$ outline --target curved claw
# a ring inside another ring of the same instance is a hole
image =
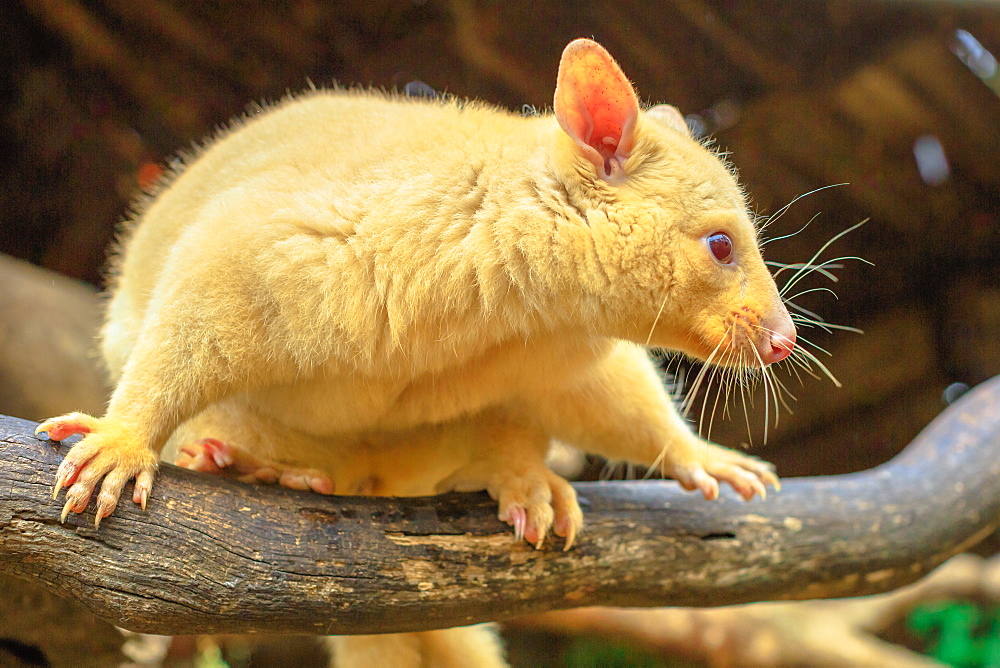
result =
[[[139,504],[142,510],[145,511],[153,483],[154,477],[154,473],[150,471],[142,471],[135,478],[135,483],[132,498],[134,503]]]
[[[142,510],[146,510],[147,503],[149,492],[149,488],[138,491],[133,494],[133,501],[141,506]]]
[[[511,506],[506,512],[501,512],[499,516],[500,520],[508,523],[514,528],[515,534],[515,538],[519,541],[524,540],[527,522],[527,513],[524,507],[519,505]]]
[[[559,536],[565,539],[563,551],[569,551],[572,547],[575,541],[576,533],[576,527],[569,516],[565,515],[559,515],[557,512],[557,519],[553,526],[554,533]]]
[[[66,518],[73,507],[73,503],[72,500],[67,500],[64,505],[62,511],[60,515],[60,524],[65,523]]]
[[[529,521],[525,533],[525,539],[532,544],[537,549],[541,549],[548,534],[548,528],[552,525],[554,517],[553,511],[549,505],[545,505],[537,508],[529,509]]]
[[[694,484],[702,493],[706,500],[714,500],[718,498],[719,492],[718,481],[710,475],[702,468],[699,467],[691,473],[691,480]]]
[[[540,550],[543,546],[546,535],[546,532],[540,532],[540,534],[537,538],[537,540],[532,543],[536,550]],[[533,542],[530,540],[529,538],[529,542]]]
[[[95,529],[99,529],[100,524],[102,520],[106,517],[110,516],[114,510],[117,506],[117,501],[113,506],[103,511],[100,507],[95,511]]]
[[[78,474],[78,468],[72,463],[64,459],[57,471],[57,478],[54,484],[52,499],[55,500],[62,488],[73,484]]]

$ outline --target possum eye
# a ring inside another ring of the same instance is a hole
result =
[[[708,236],[707,241],[711,252],[715,259],[721,264],[730,264],[733,260],[733,245],[729,236],[721,232],[717,232]]]

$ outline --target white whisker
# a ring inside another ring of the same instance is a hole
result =
[[[871,219],[864,219],[864,220],[838,233],[825,242],[804,265],[807,266],[814,266],[819,256],[832,244],[844,236],[866,224]],[[799,278],[806,270],[800,269],[793,274],[793,275],[782,289],[782,291],[786,291],[797,282]]]
[[[698,392],[708,370],[711,364],[721,347],[725,339],[724,338],[719,341],[716,347],[708,357],[699,371],[685,401],[681,407],[681,415],[686,419],[690,411],[693,402]]]
[[[816,380],[821,380],[820,376],[813,371],[810,360],[797,348],[789,358],[793,365],[806,373]]]
[[[790,208],[793,205],[800,200],[811,195],[824,190],[849,185],[846,183],[841,183],[823,186],[797,196],[785,205],[779,209],[776,213],[771,215],[761,227],[761,231],[781,218]],[[778,237],[768,240],[763,243],[785,239],[794,236],[799,233],[807,227],[808,223],[795,233]]]
[[[817,316],[815,317],[806,317],[792,312],[790,315],[793,321],[798,325],[806,327],[815,327],[830,333],[834,330],[841,330],[859,334],[863,334],[865,330],[849,326],[826,322]],[[787,301],[786,304],[792,307],[815,316],[815,315]]]
[[[789,279],[779,292],[780,294],[784,294],[800,281],[815,272],[819,272],[834,282],[839,282],[839,278],[825,270],[829,268],[841,266],[839,262],[852,260],[857,261],[873,266],[873,263],[859,257],[851,256],[841,256],[821,263],[817,265],[811,264],[803,264]],[[780,270],[774,275],[776,276],[783,270]]]
[[[806,345],[810,346],[818,351],[823,353],[829,357],[832,357],[832,353],[810,340],[803,337],[799,337],[798,340],[802,343]]]
[[[781,402],[785,409],[790,414],[795,414],[791,407],[786,401],[783,395],[787,395],[792,401],[796,401],[795,395],[778,379],[777,375],[772,372],[772,381],[777,384],[779,389],[778,396],[781,400]],[[775,426],[777,428],[778,422],[776,417]]]
[[[796,232],[779,237],[777,237],[761,242],[761,248],[774,241],[779,241],[796,236],[810,226],[820,214],[815,214],[800,228]],[[768,221],[767,225],[769,225],[778,218],[776,218]]]
[[[787,306],[810,318],[812,323],[816,324],[821,323],[825,324],[825,320],[820,316],[814,312],[795,304],[787,299],[783,300]],[[794,320],[801,317],[795,313],[791,313],[790,315]]]
[[[707,434],[703,430],[705,414],[708,406],[708,398],[711,393],[711,387],[717,376],[721,367],[716,365],[712,367],[705,393],[705,401],[703,401],[698,424],[698,432],[703,435],[705,439],[710,439],[711,428]]]
[[[764,428],[763,443],[766,444],[768,439],[769,419],[769,387],[770,389],[769,377],[766,371],[766,366],[755,346],[750,346],[762,372],[761,377],[764,390]]]
[[[820,286],[818,287],[806,289],[786,298],[786,303],[791,300],[799,298],[807,294],[818,292],[825,292],[831,294],[835,299],[839,300],[839,298],[835,291],[825,286]]]
[[[811,266],[804,263],[783,263],[775,261],[765,261],[765,265],[779,268],[773,275],[775,279],[782,273],[787,270],[795,270],[808,269],[819,273],[833,282],[840,280],[829,270],[834,269],[842,269],[845,265],[824,263],[821,265]]]
[[[820,369],[838,388],[843,387],[840,382],[818,358],[806,349],[801,347],[796,349],[801,350],[800,354],[807,358],[812,363],[817,365]]]
[[[661,316],[667,300],[666,294],[663,299],[652,324],[648,335],[645,344],[647,346],[649,346],[651,339],[659,320]]]
[[[752,431],[749,418],[749,411],[746,400],[747,385],[744,383],[740,383],[740,390],[741,400],[743,407],[749,443],[752,447],[753,442]]]

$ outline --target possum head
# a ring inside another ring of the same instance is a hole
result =
[[[663,104],[641,111],[632,86],[610,54],[596,42],[580,38],[566,46],[560,65],[553,109],[559,128],[555,133],[552,167],[578,214],[585,241],[575,240],[577,277],[582,285],[597,285],[604,326],[623,338],[682,351],[697,358],[724,365],[762,367],[788,357],[795,345],[795,328],[760,253],[757,231],[736,178],[720,158],[691,137],[682,115],[674,108]]]

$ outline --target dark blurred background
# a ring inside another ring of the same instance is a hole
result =
[[[834,285],[816,274],[792,291],[828,286],[838,293],[813,292],[795,300],[834,323],[862,328],[866,334],[800,332],[832,354],[817,353],[843,383],[789,376],[789,389],[799,398],[764,443],[760,399],[749,434],[739,404],[736,419],[713,423],[713,437],[732,446],[753,439],[756,453],[777,460],[786,476],[861,469],[889,458],[942,408],[946,388],[955,383],[971,386],[1000,371],[1000,160],[1000,79],[992,53],[1000,51],[1000,11],[994,3],[833,1],[509,2],[470,0],[210,3],[178,0],[35,0],[0,4],[2,56],[0,110],[0,251],[98,285],[107,247],[139,184],[152,180],[173,153],[203,139],[255,101],[277,99],[312,82],[398,88],[415,79],[455,95],[482,98],[511,109],[549,107],[560,49],[573,37],[594,36],[616,56],[645,101],[674,103],[731,158],[759,215],[773,214],[798,196],[826,186],[845,184],[804,197],[766,231],[772,238],[794,232],[815,216],[805,232],[766,246],[767,260],[804,262],[831,236],[868,217],[872,221],[834,244],[823,257],[859,256],[875,264],[846,261]]]
[[[673,0],[669,2],[496,2],[485,0],[203,2],[190,0],[10,0],[0,4],[0,252],[98,286],[107,247],[137,188],[152,181],[175,152],[203,139],[255,101],[273,100],[308,86],[337,83],[393,89],[419,79],[441,92],[487,100],[513,110],[550,107],[559,52],[573,37],[592,36],[613,52],[645,101],[674,103],[739,169],[754,211],[765,217],[803,196],[765,231],[772,238],[805,231],[766,246],[766,259],[789,263],[808,261],[827,240],[864,219],[869,223],[834,243],[821,259],[858,256],[874,264],[838,261],[837,284],[815,273],[791,292],[830,287],[798,296],[795,302],[834,323],[860,328],[866,333],[801,331],[843,386],[823,377],[779,373],[797,399],[764,438],[762,394],[757,394],[748,427],[738,398],[724,421],[718,408],[711,437],[733,447],[753,440],[753,452],[776,463],[784,476],[839,473],[871,467],[891,457],[963,390],[1000,372],[1000,79],[994,54],[1000,53],[1000,6],[993,2]],[[49,303],[45,320],[38,284],[67,290],[72,302],[94,303],[93,291],[5,260],[0,274],[0,412],[36,419],[85,405],[70,390],[79,370],[52,369],[40,343],[63,335],[71,310]],[[97,304],[73,325],[76,333],[93,330]],[[80,397],[101,395],[92,386],[79,390]]]

